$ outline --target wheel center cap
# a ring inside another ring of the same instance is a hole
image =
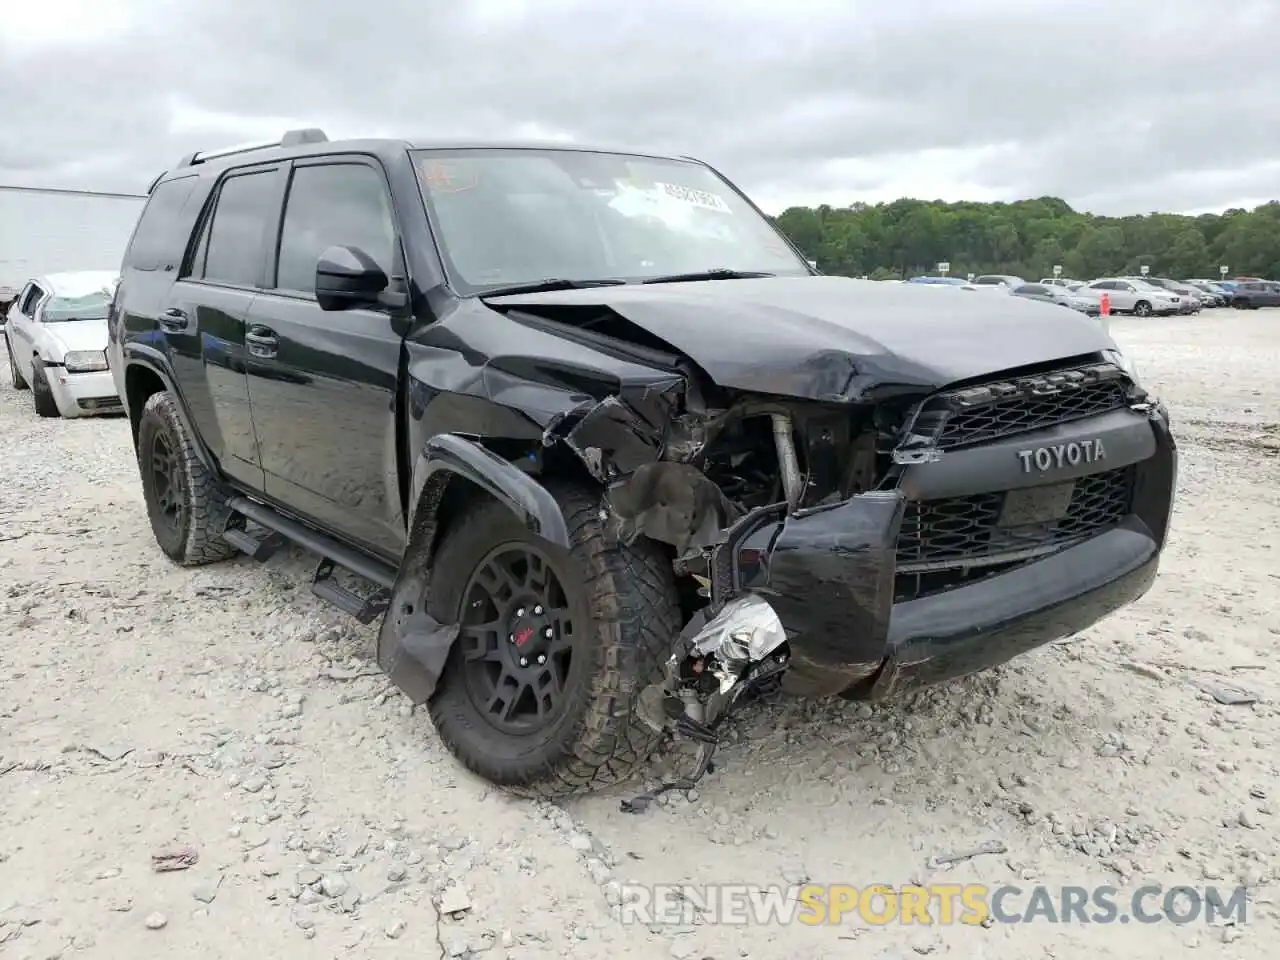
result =
[[[508,620],[509,625],[507,640],[512,657],[521,667],[545,664],[549,647],[555,636],[555,630],[542,604],[533,602],[518,606]]]

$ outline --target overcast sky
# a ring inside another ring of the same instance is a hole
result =
[[[772,213],[792,204],[873,202],[901,197],[995,200],[1057,194],[1078,208],[1113,215],[1160,210],[1195,212],[1266,202],[1280,191],[1280,0],[732,0],[354,0],[0,0],[0,183],[142,192],[153,177],[190,150],[275,137],[288,127],[319,125],[335,137],[367,135],[559,138],[693,154],[714,163]]]

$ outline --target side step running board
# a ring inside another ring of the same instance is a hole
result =
[[[234,511],[273,532],[265,537],[257,537],[243,530],[228,527],[222,535],[225,540],[253,559],[264,562],[288,540],[321,557],[313,581],[312,592],[367,625],[380,617],[388,608],[397,573],[394,567],[356,551],[334,539],[284,515],[265,505],[237,496],[229,499],[228,506]],[[339,584],[334,576],[340,568],[374,584],[378,589],[367,599]]]
[[[281,534],[273,532],[266,536],[260,538],[253,535],[244,530],[235,528],[226,528],[222,534],[222,538],[241,552],[253,559],[263,563],[272,556],[287,542]]]
[[[369,624],[384,614],[389,607],[391,594],[389,589],[379,588],[369,597],[362,596],[340,584],[334,577],[337,567],[333,560],[325,558],[319,562],[313,581],[312,590],[315,595],[355,618],[362,624]]]

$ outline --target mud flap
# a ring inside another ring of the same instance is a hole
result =
[[[414,466],[410,535],[378,637],[377,661],[390,680],[415,704],[425,703],[433,694],[460,627],[456,624],[441,624],[425,610],[430,568],[439,528],[438,513],[447,485],[456,478],[469,481],[513,511],[534,534],[567,549],[570,545],[567,525],[561,508],[549,492],[532,477],[476,443],[455,435],[436,435],[429,440]]]

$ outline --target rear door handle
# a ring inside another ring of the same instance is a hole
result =
[[[273,358],[277,355],[278,347],[278,340],[274,331],[264,326],[253,325],[246,334],[245,341],[249,355],[256,358],[266,359]]]
[[[178,308],[169,308],[160,315],[158,322],[164,329],[175,332],[183,331],[189,328],[191,321],[188,314]]]

